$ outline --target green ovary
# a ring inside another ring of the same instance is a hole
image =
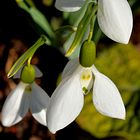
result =
[[[31,65],[27,66],[25,66],[22,71],[21,74],[21,80],[25,83],[29,83],[29,84],[33,82],[35,79],[35,70],[33,66]]]

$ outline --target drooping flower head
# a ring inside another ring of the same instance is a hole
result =
[[[117,88],[113,82],[107,77],[103,74],[98,71],[93,63],[95,58],[95,44],[91,41],[85,41],[81,49],[80,59],[74,59],[69,61],[64,69],[62,76],[62,80],[52,95],[51,100],[50,98],[50,103],[47,114],[47,121],[49,130],[53,133],[65,127],[73,121],[74,121],[81,111],[83,107],[84,101],[84,95],[88,93],[88,92],[92,90],[93,98],[93,102],[95,106],[95,107],[101,114],[114,118],[125,119],[125,108],[119,92]]]
[[[43,125],[47,126],[46,119],[46,113],[49,103],[50,98],[49,97],[45,91],[35,83],[35,77],[41,77],[42,75],[42,74],[38,68],[34,66],[30,65],[28,66],[24,66],[22,70],[20,69],[16,75],[15,74],[14,78],[20,78],[21,80],[14,90],[13,89],[7,98],[2,109],[1,118],[2,124],[5,126],[9,127],[21,121],[26,114],[29,108],[33,116],[37,121]]]
[[[117,42],[127,44],[130,38],[130,36],[132,31],[133,21],[131,9],[127,0],[98,0],[97,3],[98,7],[97,11],[97,15],[98,23],[103,33],[111,39]],[[79,10],[84,4],[85,0],[56,0],[55,5],[56,8],[62,11],[69,12],[73,12]],[[92,2],[92,0],[88,0],[90,1],[88,2]],[[93,0],[94,1],[96,0]]]

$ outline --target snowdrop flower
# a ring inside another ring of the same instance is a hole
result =
[[[50,103],[47,114],[47,121],[49,130],[53,133],[65,127],[73,121],[74,121],[81,111],[84,103],[84,94],[87,94],[93,87],[93,102],[95,106],[95,107],[101,114],[115,118],[124,119],[125,119],[125,108],[121,97],[119,92],[117,88],[111,80],[107,77],[98,71],[94,65],[90,67],[84,67],[79,64],[79,60],[77,59],[72,59],[74,60],[70,60],[64,69],[62,76],[62,80],[63,79],[54,92],[50,100]]]
[[[97,15],[98,23],[100,27],[104,34],[114,41],[122,43],[127,44],[130,38],[131,33],[132,31],[133,21],[131,9],[129,5],[127,0],[98,0],[98,6]],[[62,11],[69,12],[73,12],[79,10],[83,5],[85,1],[86,0],[56,0],[55,5],[56,8]]]
[[[5,126],[9,127],[17,123],[22,120],[22,119],[26,114],[29,109],[30,109],[33,116],[37,121],[43,125],[47,126],[46,119],[46,114],[47,108],[49,104],[49,97],[44,90],[40,87],[34,82],[36,76],[37,77],[41,77],[42,75],[42,74],[38,68],[34,66],[30,65],[31,66],[24,66],[23,70],[19,70],[17,74],[13,77],[16,78],[21,78],[21,80],[15,89],[11,91],[6,100],[2,109],[1,118],[2,124]]]

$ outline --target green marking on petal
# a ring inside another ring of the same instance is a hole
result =
[[[26,93],[31,93],[32,91],[32,89],[30,85],[25,88]]]
[[[80,81],[82,88],[84,94],[88,94],[91,88],[93,83],[92,82],[93,78],[92,77],[92,73],[90,69],[86,69],[81,73],[80,80]]]
[[[88,89],[85,87],[82,88],[82,89],[85,95],[86,94],[88,93]]]

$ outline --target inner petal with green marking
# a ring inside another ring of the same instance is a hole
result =
[[[32,91],[32,89],[30,85],[28,85],[25,89],[26,94],[27,93],[31,93]]]
[[[80,79],[81,84],[82,88],[84,94],[87,94],[90,90],[93,84],[93,78],[92,73],[90,69],[84,69],[81,74]]]

